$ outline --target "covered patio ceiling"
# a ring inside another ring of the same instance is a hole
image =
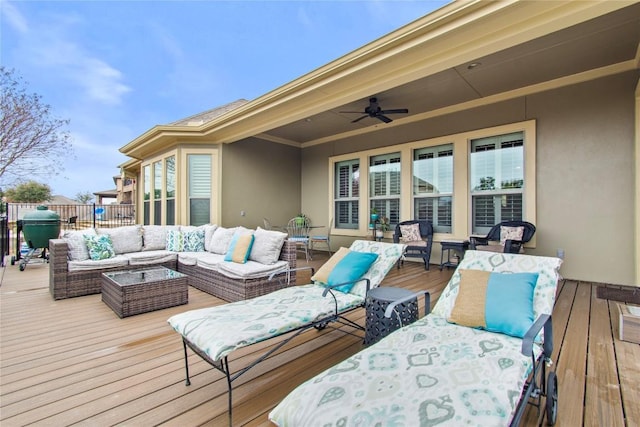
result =
[[[581,74],[595,70],[595,75],[614,73],[637,67],[640,38],[640,3],[488,55],[478,57],[389,89],[376,91],[375,81],[371,86],[371,92],[366,96],[266,131],[261,136],[267,139],[295,144],[309,145],[345,138],[351,135],[391,126],[398,126],[447,112],[453,107],[503,94],[518,96],[527,92],[525,88],[531,88],[530,92],[544,90],[542,83],[556,81],[560,86],[564,78],[568,83],[579,81]],[[376,96],[382,109],[408,108],[409,113],[388,115],[395,121],[386,124],[375,118],[368,117],[357,122],[351,122],[364,114],[343,113],[346,111],[364,111],[370,96]]]

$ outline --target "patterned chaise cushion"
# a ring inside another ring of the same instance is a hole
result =
[[[365,274],[362,275],[361,279],[369,279],[371,287],[377,287],[404,252],[407,245],[382,242],[363,240],[355,240],[349,248],[351,251],[362,252],[366,252],[378,254],[378,257]],[[363,281],[358,281],[349,292],[364,298],[366,293],[366,283]]]
[[[458,295],[448,320],[459,325],[485,329],[522,338],[534,322],[533,313],[533,295],[538,275],[537,273],[495,273],[478,270],[463,270],[459,271],[461,276]]]

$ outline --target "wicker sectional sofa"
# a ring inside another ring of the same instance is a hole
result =
[[[49,240],[50,275],[49,286],[51,295],[56,300],[101,293],[101,276],[104,272],[142,269],[161,265],[189,275],[189,285],[227,301],[237,301],[265,294],[295,283],[296,251],[295,243],[287,240],[285,234],[261,229],[251,230],[243,227],[225,228],[212,225],[197,227],[171,226],[142,226],[136,225],[107,229],[91,229],[65,232],[61,238]],[[224,260],[233,237],[238,234],[254,234],[254,245],[245,264]],[[109,234],[115,255],[105,259],[95,260],[90,258],[84,241],[87,235],[99,235]],[[191,240],[191,245],[186,245],[186,236],[199,236],[203,239]],[[183,238],[184,246],[175,247],[175,236]]]

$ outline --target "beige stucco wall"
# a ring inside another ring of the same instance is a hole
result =
[[[222,146],[221,158],[222,167],[221,194],[221,225],[229,227],[241,225],[250,228],[263,227],[263,218],[267,217],[274,225],[285,225],[287,220],[298,214],[301,205],[300,162],[300,148],[273,143],[253,138]],[[243,210],[246,216],[240,215]]]
[[[488,127],[534,119],[537,123],[537,247],[528,253],[555,256],[557,248],[565,249],[565,261],[561,273],[568,278],[618,284],[633,284],[635,272],[633,235],[635,206],[634,197],[634,94],[638,79],[636,71],[456,113],[409,125],[302,149],[302,209],[313,218],[329,219],[329,203],[328,160],[330,156]],[[348,245],[352,239],[333,235],[334,246]],[[439,248],[435,245],[431,262],[439,262]]]

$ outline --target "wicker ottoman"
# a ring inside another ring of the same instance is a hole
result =
[[[102,300],[108,306],[121,318],[188,303],[188,276],[164,267],[157,267],[148,269],[133,271],[121,271],[102,274],[102,284],[101,288]]]

